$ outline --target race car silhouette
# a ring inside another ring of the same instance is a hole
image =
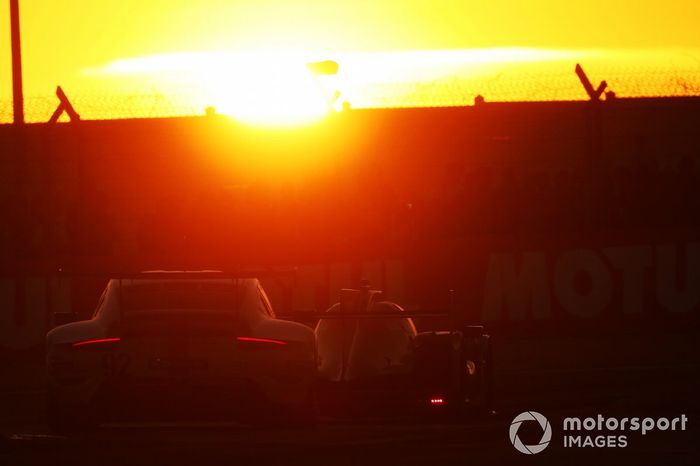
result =
[[[429,331],[417,332],[414,318],[450,317],[448,314],[407,312],[396,303],[381,300],[382,293],[365,284],[359,289],[345,289],[341,291],[341,299],[320,316],[315,331],[318,348],[318,371],[322,404],[334,412],[373,414],[387,412],[427,414],[434,413],[461,415],[470,412],[491,413],[493,400],[493,368],[490,339],[481,326],[464,326],[458,330]]]
[[[109,280],[91,319],[58,326],[47,333],[48,423],[53,430],[67,430],[92,426],[104,419],[153,411],[156,416],[177,416],[186,411],[197,413],[207,410],[239,416],[249,420],[264,419],[284,419],[294,423],[312,421],[315,416],[316,348],[313,330],[299,323],[277,319],[265,293],[257,278],[240,278],[218,272],[159,272],[133,274]]]
[[[489,337],[480,326],[468,326],[459,330],[418,332],[412,318],[440,316],[436,314],[406,312],[395,303],[380,300],[381,292],[366,287],[341,291],[341,301],[322,313],[311,316],[318,320],[314,329],[298,322],[278,319],[258,279],[212,271],[182,272],[155,271],[110,278],[91,319],[57,326],[47,334],[48,422],[50,429],[62,431],[91,427],[107,419],[149,414],[176,418],[188,412],[197,415],[208,410],[247,421],[280,422],[298,425],[314,424],[319,406],[331,415],[340,412],[360,413],[392,407],[404,412],[436,412],[461,414],[466,407],[491,408],[492,372]]]

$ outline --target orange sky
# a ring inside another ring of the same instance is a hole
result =
[[[631,54],[630,68],[640,68],[648,56],[654,67],[700,68],[700,35],[697,30],[700,7],[699,1],[638,1],[634,3],[596,0],[574,3],[557,0],[504,1],[431,0],[427,1],[389,0],[376,1],[304,0],[61,0],[20,0],[21,6],[25,92],[27,96],[51,96],[57,83],[63,85],[70,95],[108,95],[121,92],[139,94],[176,92],[193,83],[178,83],[178,76],[143,76],[142,70],[130,75],[109,73],[115,61],[188,52],[293,51],[315,56],[337,59],[341,64],[341,79],[347,79],[348,72],[368,76],[382,70],[366,62],[374,56],[355,52],[396,52],[400,51],[493,48],[523,48],[574,53],[562,65],[561,70],[568,70],[582,51],[611,51]],[[0,102],[10,99],[9,10],[6,0],[0,6],[0,63],[6,64],[0,73]],[[416,57],[432,66],[429,53],[410,56],[408,61],[415,63]],[[354,69],[348,69],[338,57],[355,60]],[[416,76],[406,73],[402,79],[411,80]]]

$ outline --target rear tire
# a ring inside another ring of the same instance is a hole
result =
[[[51,389],[49,388],[47,404],[47,424],[50,431],[58,433],[67,433],[90,430],[94,428],[97,423],[91,406],[78,407],[61,404]]]
[[[302,429],[315,428],[318,415],[318,402],[315,390],[312,389],[300,404],[287,407],[281,411],[282,416],[279,418],[280,426],[285,427]]]
[[[474,417],[481,418],[491,416],[494,412],[494,375],[492,345],[490,335],[484,333],[477,337],[472,337],[470,342],[465,345],[467,349],[465,356],[467,360],[472,361],[475,366],[475,376],[468,377],[467,392],[470,402],[467,407],[467,411],[470,417]]]

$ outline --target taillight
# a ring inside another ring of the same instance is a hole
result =
[[[286,346],[287,342],[281,340],[264,338],[248,337],[238,336],[240,337],[236,337],[237,342],[242,343],[247,346],[252,347],[260,346],[261,347],[272,345],[281,346]]]
[[[96,346],[107,345],[115,343],[121,340],[118,336],[113,338],[107,338],[97,339],[85,340],[72,343],[72,347],[76,347],[92,345]]]
[[[429,399],[429,404],[433,406],[441,406],[445,404],[445,401],[443,397],[439,396],[434,396]]]

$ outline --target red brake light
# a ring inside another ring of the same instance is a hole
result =
[[[240,342],[266,343],[278,345],[287,345],[287,342],[281,340],[261,338],[249,337],[242,337],[240,336],[235,339]]]
[[[114,338],[110,338],[96,339],[80,341],[72,343],[73,348],[74,347],[102,343],[119,342],[120,340],[119,336]]]
[[[444,405],[445,401],[444,398],[443,398],[439,396],[434,396],[429,399],[429,403],[434,406],[437,406]]]

